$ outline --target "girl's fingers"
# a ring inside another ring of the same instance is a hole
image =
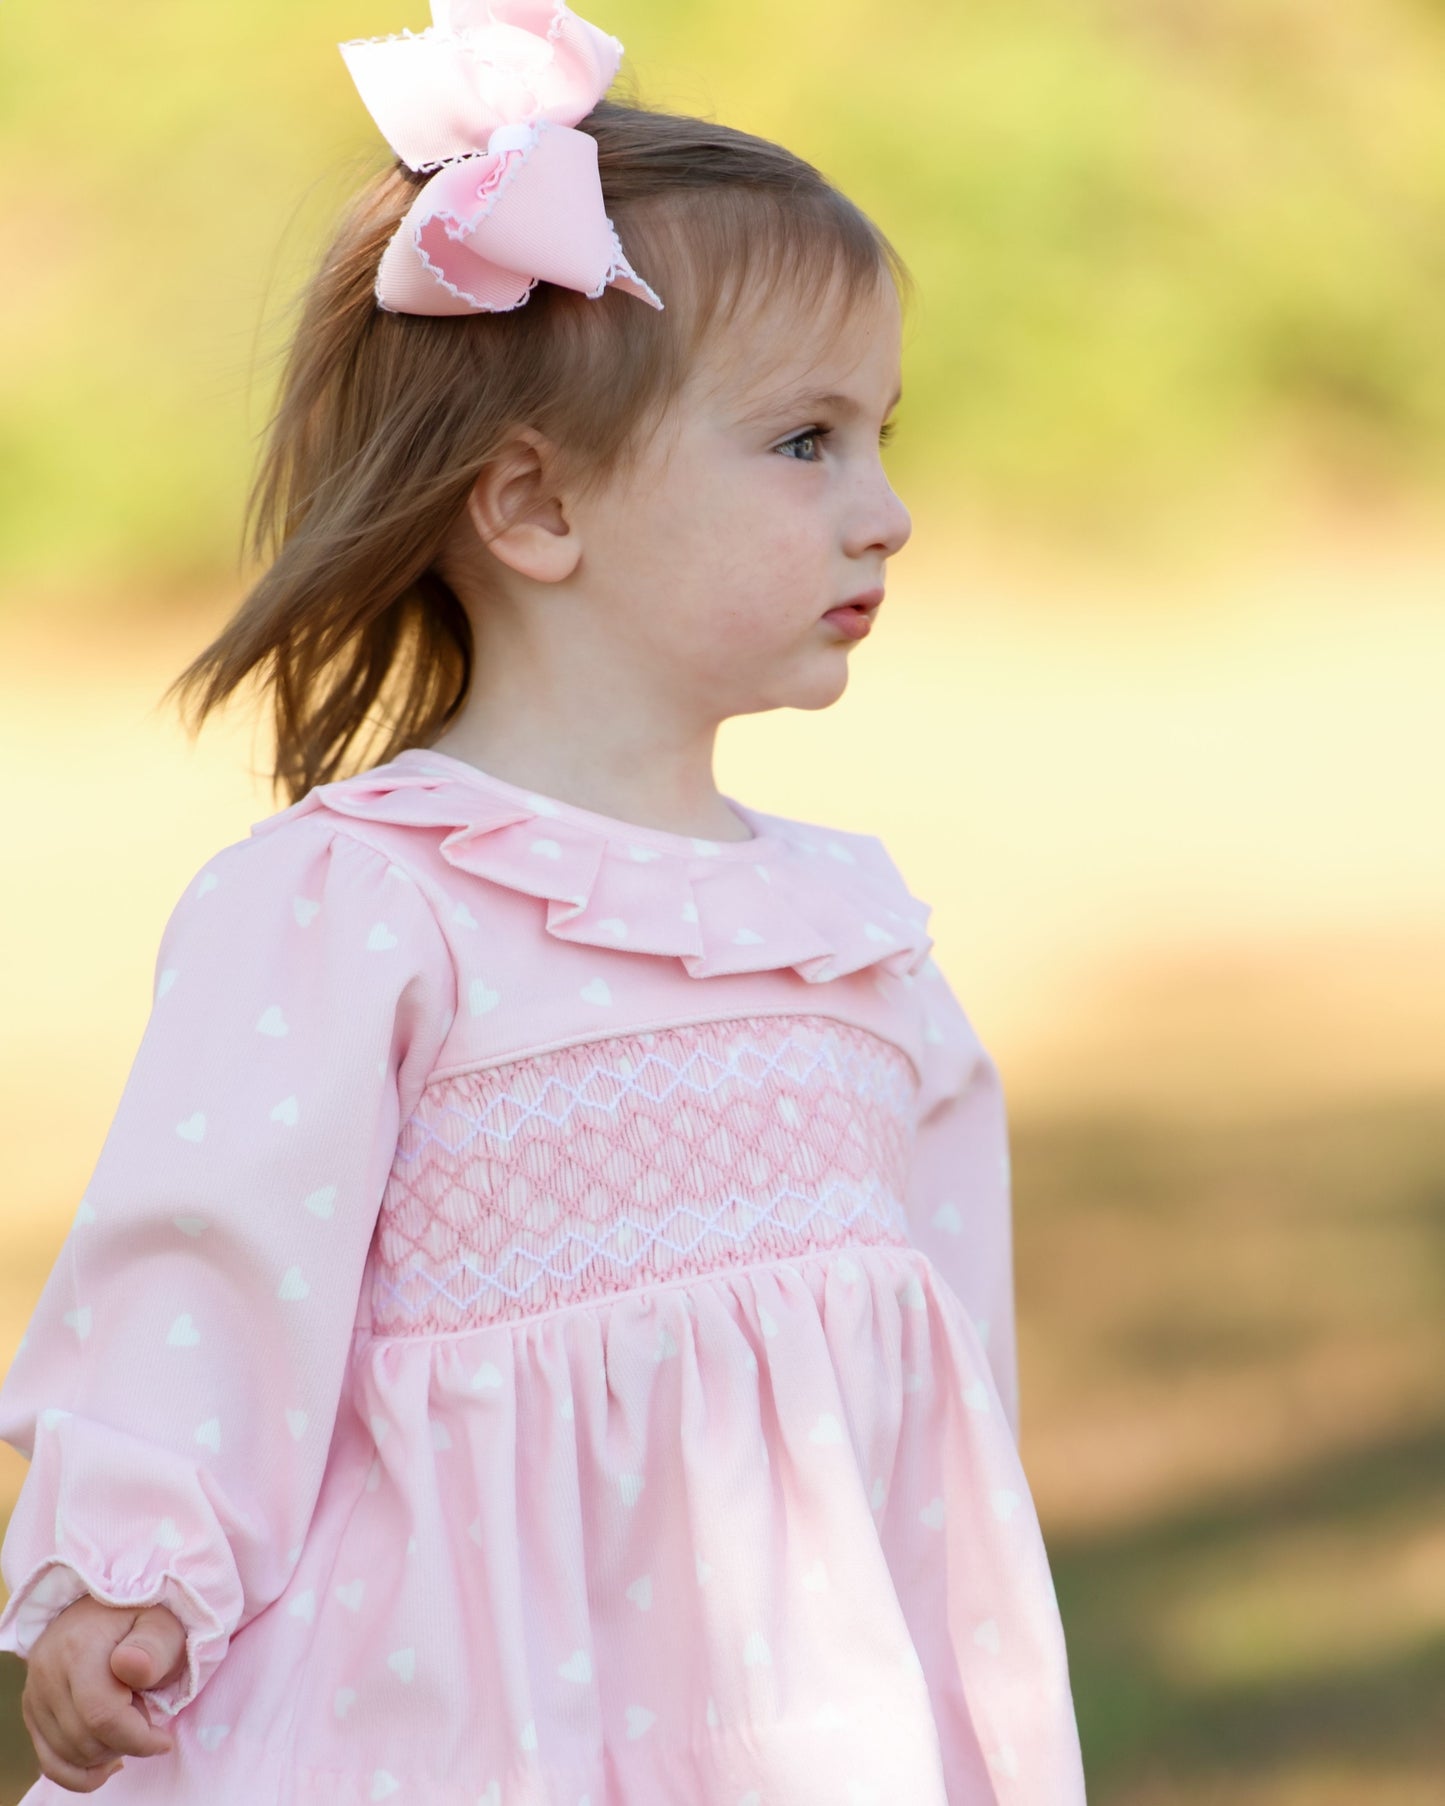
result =
[[[52,1738],[55,1734],[53,1716],[32,1702],[23,1712],[26,1729],[29,1735],[43,1776],[72,1791],[93,1792],[122,1766],[118,1758],[90,1765],[75,1762],[58,1750]],[[61,1733],[62,1746],[68,1742]]]
[[[85,1732],[67,1689],[32,1682],[27,1685],[22,1697],[22,1714],[27,1729],[35,1742],[43,1739],[56,1758],[80,1768],[115,1759],[115,1753]]]
[[[58,1759],[81,1770],[107,1765],[118,1758],[122,1751],[114,1747],[105,1732],[87,1723],[82,1707],[75,1698],[66,1676],[52,1684],[29,1688],[30,1710],[27,1727],[32,1721]]]
[[[122,1767],[121,1761],[89,1768],[82,1768],[57,1756],[43,1740],[35,1741],[36,1754],[42,1775],[71,1791],[87,1793],[96,1791]]]
[[[68,1672],[69,1712],[60,1701],[53,1702],[56,1714],[65,1728],[75,1728],[77,1740],[67,1753],[84,1763],[116,1755],[150,1756],[172,1749],[172,1737],[152,1727],[139,1698],[109,1671],[108,1654],[101,1652],[99,1659],[87,1659],[78,1663]]]
[[[172,1741],[152,1728],[126,1688],[112,1678],[100,1679],[83,1667],[62,1676],[33,1679],[22,1697],[27,1726],[42,1735],[55,1757],[80,1770],[107,1765],[122,1755],[148,1756],[172,1748]]]

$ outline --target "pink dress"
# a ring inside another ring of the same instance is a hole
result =
[[[1038,1523],[1018,1457],[1007,1138],[998,1075],[931,956],[926,918],[879,840],[731,805],[755,838],[715,843],[628,824],[506,784],[453,757],[414,748],[272,815],[206,863],[174,909],[161,940],[152,1012],[92,1178],[0,1395],[0,1435],[32,1460],[0,1557],[9,1590],[0,1646],[24,1657],[53,1615],[86,1591],[111,1604],[165,1603],[187,1627],[185,1674],[143,1695],[176,1739],[172,1753],[128,1760],[103,1797],[158,1806],[1073,1806],[1085,1796],[1062,1630]],[[75,1797],[42,1778],[25,1806]]]

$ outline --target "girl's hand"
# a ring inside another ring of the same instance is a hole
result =
[[[166,1606],[112,1607],[85,1595],[60,1612],[32,1646],[20,1709],[44,1776],[70,1791],[94,1792],[122,1766],[117,1753],[146,1756],[171,1750],[174,1739],[153,1727],[135,1691],[164,1684],[184,1671],[186,1635],[180,1622]]]

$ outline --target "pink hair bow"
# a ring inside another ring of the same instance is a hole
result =
[[[623,49],[617,40],[571,13],[564,0],[432,0],[433,25],[419,34],[344,41],[339,47],[363,101],[395,152],[411,169],[437,171],[418,193],[383,253],[376,281],[377,302],[388,311],[440,316],[516,309],[540,279],[598,297],[612,284],[660,309],[663,301],[630,266],[607,214],[593,137],[573,129],[601,98],[615,75]]]

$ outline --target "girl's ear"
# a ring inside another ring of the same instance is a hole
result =
[[[580,535],[570,516],[570,501],[559,479],[559,461],[549,440],[531,428],[519,428],[481,472],[468,495],[466,511],[480,540],[496,558],[522,576],[544,583],[559,582],[572,574],[581,558]]]

